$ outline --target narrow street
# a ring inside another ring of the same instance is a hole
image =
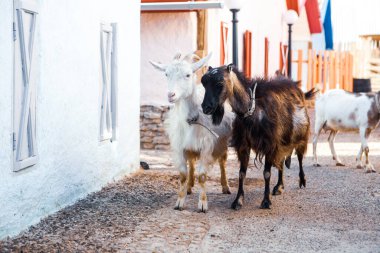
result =
[[[222,195],[219,180],[219,169],[215,166],[209,174],[208,185],[209,210],[206,214],[197,212],[197,194],[188,195],[184,211],[173,211],[176,195],[178,175],[170,162],[170,153],[161,151],[142,151],[141,160],[147,161],[152,169],[146,171],[141,170],[122,180],[109,185],[102,190],[44,219],[38,224],[16,237],[0,241],[0,252],[85,252],[271,252],[379,252],[380,246],[380,173],[365,174],[363,170],[355,169],[355,156],[360,145],[357,134],[339,134],[336,141],[336,148],[346,166],[336,167],[331,158],[326,140],[328,135],[324,134],[318,147],[318,151],[322,167],[312,167],[311,145],[304,161],[307,180],[307,188],[298,189],[298,162],[293,156],[291,169],[285,171],[285,192],[281,195],[272,197],[273,206],[271,210],[258,209],[263,193],[262,168],[256,168],[251,161],[245,186],[245,204],[241,210],[235,211],[229,208],[237,191],[238,164],[233,150],[229,151],[228,172],[232,195]],[[380,170],[380,144],[373,141],[379,138],[378,129],[369,140],[371,160],[379,173]],[[273,170],[271,183],[273,188],[277,178],[277,172]]]

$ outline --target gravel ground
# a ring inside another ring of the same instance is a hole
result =
[[[245,186],[245,204],[241,210],[235,211],[229,208],[237,191],[238,180],[238,163],[233,151],[229,151],[228,172],[232,195],[222,195],[219,180],[219,169],[215,166],[209,173],[208,184],[209,211],[205,214],[196,212],[198,194],[189,195],[183,212],[173,210],[176,198],[178,176],[170,162],[170,154],[162,151],[142,151],[141,160],[146,161],[150,164],[151,169],[147,171],[142,170],[87,197],[49,217],[17,236],[0,241],[0,252],[246,252],[380,252],[380,174],[374,173],[367,174],[355,167],[355,156],[360,145],[358,134],[338,134],[336,142],[336,148],[346,167],[336,167],[331,158],[326,140],[328,135],[323,134],[318,149],[321,167],[313,167],[310,147],[304,162],[307,185],[303,190],[298,188],[298,163],[293,156],[291,169],[285,171],[285,192],[281,195],[272,197],[272,210],[263,210],[259,208],[263,195],[264,182],[262,175],[262,168],[255,168],[251,162]],[[373,133],[369,143],[371,160],[376,170],[380,172],[380,130]],[[277,180],[277,173],[273,170],[272,188]]]

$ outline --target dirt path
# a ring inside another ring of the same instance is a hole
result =
[[[107,187],[100,191],[55,214],[48,217],[19,236],[0,241],[0,252],[108,252],[293,252],[380,252],[380,173],[366,174],[362,171],[354,168],[359,139],[356,135],[342,134],[337,137],[337,150],[347,167],[335,167],[327,149],[326,135],[322,136],[318,150],[322,167],[313,168],[310,150],[304,162],[307,179],[307,189],[298,189],[298,164],[293,157],[291,169],[285,171],[285,191],[283,195],[272,197],[272,210],[260,210],[259,206],[263,196],[263,183],[262,169],[254,167],[251,162],[247,177],[245,192],[245,204],[241,210],[235,211],[229,208],[237,191],[238,164],[233,151],[231,150],[228,163],[228,174],[232,195],[222,195],[219,183],[219,170],[216,166],[209,174],[208,186],[209,212],[205,214],[196,212],[198,194],[189,195],[183,212],[173,210],[176,196],[178,174],[170,164],[170,154],[166,152],[142,151],[142,159],[151,165],[150,171],[141,171]],[[380,144],[373,141],[380,140],[378,130],[370,141],[372,163],[380,172]],[[277,179],[277,173],[273,169],[272,188]]]

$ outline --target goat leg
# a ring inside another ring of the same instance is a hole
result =
[[[189,196],[192,192],[192,188],[194,187],[194,182],[195,178],[194,174],[195,168],[195,161],[194,159],[190,159],[188,160],[189,166],[189,178],[187,184],[187,193]]]
[[[362,160],[363,150],[362,146],[361,146],[358,153],[356,160],[356,168],[358,169],[362,169],[363,167]]]
[[[290,155],[286,157],[285,162],[285,166],[289,169],[290,169],[291,163],[291,153]]]
[[[240,162],[239,181],[239,186],[237,195],[231,206],[232,209],[238,210],[242,207],[244,200],[244,182],[246,175],[247,168],[249,160],[250,152],[250,147],[246,147],[239,150],[238,151],[238,158]]]
[[[177,201],[176,202],[174,209],[177,210],[183,210],[184,205],[187,193],[187,176],[188,176],[186,160],[185,160],[183,156],[179,157],[178,166],[175,166],[179,169],[180,175],[180,179],[179,177],[180,184]]]
[[[270,198],[270,184],[271,170],[272,164],[266,156],[265,158],[265,162],[263,176],[264,174],[265,184],[264,198],[261,204],[260,208],[265,209],[270,209],[271,203],[272,205]]]
[[[205,187],[207,177],[206,173],[200,173],[198,177],[198,181],[201,189],[199,196],[198,209],[199,212],[203,212],[206,213],[208,209],[208,205],[206,191],[206,185]]]
[[[333,157],[333,161],[334,159],[336,162],[336,166],[345,166],[341,161],[337,155],[336,150],[335,152],[334,141],[336,136],[338,132],[338,131],[331,130],[329,135],[328,140],[330,148],[331,153]]]
[[[299,163],[299,187],[301,188],[303,187],[301,186],[306,187],[306,183],[305,174],[303,168],[303,152],[297,152],[297,155]]]
[[[226,167],[227,153],[224,154],[224,155],[219,158],[219,163],[221,175],[221,179],[222,191],[223,194],[231,194],[229,187],[227,178],[226,173]]]
[[[281,167],[278,170],[278,181],[274,188],[273,187],[272,195],[281,195],[284,190],[283,175],[283,162],[284,164],[283,160],[281,163]]]
[[[315,129],[313,139],[313,154],[314,164],[312,164],[316,167],[320,167],[321,166],[318,162],[317,153],[317,146],[318,138],[323,128],[324,123],[319,122],[315,122]]]
[[[182,211],[184,206],[186,195],[187,194],[186,187],[187,173],[180,172],[180,188],[178,194],[178,198],[175,205],[174,209]]]
[[[365,128],[360,128],[360,133],[362,144],[362,148],[364,152],[366,158],[364,168],[366,173],[376,172],[373,165],[369,162],[369,149],[368,145],[367,140],[371,132],[371,130],[370,128],[364,129]]]
[[[366,173],[372,173],[370,172],[376,173],[376,170],[375,170],[373,165],[369,162],[369,150],[368,145],[366,148],[365,146],[364,152],[366,157],[366,161],[364,167],[366,171]]]
[[[208,167],[209,169],[209,164],[208,157],[206,156],[201,156],[201,158],[197,167],[198,179],[199,184],[200,188],[198,206],[198,211],[206,213],[208,209],[208,204],[206,191],[207,171]]]

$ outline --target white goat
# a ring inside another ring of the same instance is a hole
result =
[[[337,166],[345,166],[343,164],[337,155],[334,146],[334,140],[338,131],[346,131],[359,130],[361,141],[361,146],[356,159],[357,164],[357,168],[364,168],[368,172],[376,172],[373,166],[369,161],[368,156],[369,150],[367,141],[371,131],[375,129],[379,123],[380,117],[380,105],[379,101],[380,97],[380,92],[376,93],[360,93],[356,94],[347,92],[343,90],[331,90],[317,98],[315,105],[315,129],[313,141],[314,166],[319,166],[316,151],[318,137],[322,129],[330,132],[328,139],[331,152]],[[362,155],[364,151],[366,158],[364,167],[362,163]]]
[[[231,133],[233,116],[231,112],[223,117],[221,126],[214,126],[208,116],[200,112],[200,99],[197,90],[203,86],[196,87],[195,80],[196,76],[194,73],[206,64],[211,56],[211,54],[193,64],[194,54],[188,55],[183,60],[178,53],[170,64],[163,64],[149,61],[158,70],[165,72],[168,84],[168,99],[170,103],[174,103],[174,107],[170,110],[167,118],[165,121],[165,128],[170,140],[171,148],[173,152],[173,163],[180,173],[180,187],[177,200],[175,205],[175,209],[182,210],[185,202],[186,194],[191,193],[191,189],[194,185],[194,164],[197,159],[200,159],[197,167],[198,179],[201,188],[199,196],[198,211],[206,212],[208,208],[207,198],[205,185],[206,181],[208,168],[212,166],[217,159],[220,164],[222,192],[225,194],[230,194],[225,168],[227,156],[227,144]],[[188,176],[187,165],[187,160],[189,163],[190,170]],[[204,125],[191,124],[195,122]],[[219,137],[213,136],[215,132]]]

